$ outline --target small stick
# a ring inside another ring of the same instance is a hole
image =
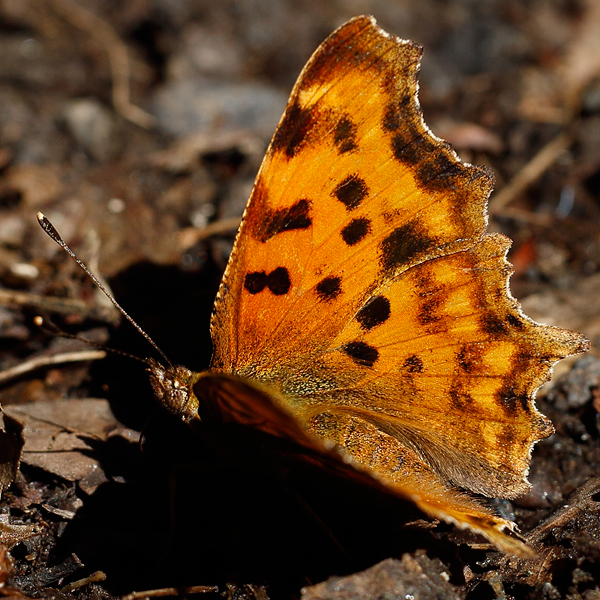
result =
[[[114,322],[115,318],[110,318],[109,312],[114,315],[112,308],[102,307],[81,300],[64,298],[41,296],[25,292],[12,290],[0,289],[0,305],[9,307],[18,308],[25,306],[35,308],[42,311],[63,314],[78,314],[92,317],[104,321]]]
[[[0,372],[0,385],[23,374],[46,366],[74,362],[103,359],[106,355],[106,351],[96,350],[84,350],[80,351],[68,352],[45,356],[41,356],[29,359],[19,364]]]
[[[180,231],[178,235],[178,244],[180,249],[184,251],[190,248],[201,240],[206,239],[214,235],[217,235],[237,230],[242,220],[238,217],[219,220],[209,224],[205,227],[200,229],[196,227],[189,227]]]
[[[520,208],[509,206],[495,213],[495,216],[513,219],[513,220],[541,227],[551,227],[555,225],[555,220],[551,214],[541,214],[533,212]]]
[[[192,586],[190,587],[178,588],[174,587],[157,589],[140,592],[135,592],[122,596],[120,600],[139,600],[145,598],[149,598],[180,595],[185,594],[192,594],[203,593],[218,592],[218,586]]]
[[[106,580],[106,574],[101,571],[96,571],[87,577],[76,581],[67,585],[60,589],[60,593],[69,593],[76,589],[93,582],[102,581]]]
[[[492,215],[497,215],[502,212],[505,206],[511,202],[530,185],[535,181],[551,166],[555,163],[558,158],[571,144],[571,138],[569,134],[565,133],[561,133],[533,157],[515,176],[508,185],[498,192],[495,196],[491,198],[489,205],[489,213]]]
[[[127,47],[110,24],[96,15],[88,11],[80,4],[71,0],[49,0],[53,9],[69,22],[95,39],[101,44],[108,56],[112,79],[112,99],[115,110],[125,118],[134,123],[147,129],[155,125],[155,118],[144,110],[130,102],[130,67]]]

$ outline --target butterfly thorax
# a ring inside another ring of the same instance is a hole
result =
[[[152,359],[148,359],[149,368],[148,369],[150,381],[156,398],[159,403],[187,423],[198,418],[198,400],[192,390],[193,385],[201,375],[182,366],[173,366],[165,367]]]

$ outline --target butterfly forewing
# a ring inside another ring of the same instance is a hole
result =
[[[467,248],[480,238],[486,225],[485,204],[491,185],[491,176],[484,170],[460,164],[455,154],[428,131],[422,120],[416,94],[420,47],[384,33],[367,17],[355,19],[338,30],[317,50],[300,76],[258,176],[217,303],[213,326],[220,339],[214,364],[227,371],[240,372],[245,368],[266,372],[274,365],[297,364],[299,350],[308,357],[319,353],[376,289],[396,274],[421,261]]]

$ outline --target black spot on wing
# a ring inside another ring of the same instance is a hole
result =
[[[460,206],[469,201],[469,188],[477,178],[483,180],[476,187],[489,188],[494,177],[484,168],[468,166],[460,162],[447,142],[435,139],[423,128],[421,111],[413,94],[404,92],[400,99],[391,101],[386,108],[381,123],[381,127],[389,142],[393,156],[399,162],[410,167],[417,184],[420,188],[429,192],[443,192],[452,194],[456,199],[456,206]],[[458,210],[453,217],[469,233],[469,220],[463,222],[463,212]],[[389,89],[388,94],[390,98],[398,97],[397,85],[393,80],[386,83]]]
[[[448,292],[444,285],[440,285],[430,276],[432,275],[425,270],[415,281],[419,298],[420,298],[419,311],[417,315],[417,319],[421,325],[426,326],[439,322],[442,317],[439,311],[448,296]]]
[[[414,220],[397,228],[393,231],[381,242],[380,249],[380,263],[383,271],[387,273],[392,272],[402,266],[411,264],[431,250],[437,245],[435,239],[427,235],[424,231],[418,220]]]
[[[468,169],[453,156],[451,146],[445,141],[433,139],[423,131],[421,121],[421,112],[412,95],[405,95],[398,101],[392,102],[386,107],[381,124],[384,131],[390,134],[392,153],[397,161],[415,168],[415,175],[419,185],[431,191],[440,191],[455,190],[470,179]]]
[[[342,346],[342,351],[352,359],[357,364],[363,366],[372,367],[379,357],[379,353],[377,349],[364,342],[358,341],[350,342]]]
[[[419,373],[423,372],[424,367],[422,359],[416,355],[410,355],[404,362],[404,368],[410,373]]]
[[[288,270],[283,267],[278,267],[268,275],[263,271],[257,271],[246,274],[244,281],[244,288],[252,295],[258,294],[267,288],[275,295],[286,295],[291,287],[291,283]]]
[[[444,142],[446,147],[444,151],[438,150],[436,154],[429,157],[418,166],[417,171],[417,177],[422,185],[431,191],[445,192],[449,190],[457,190],[460,186],[464,186],[470,178],[464,165],[448,154],[450,151],[450,145]]]
[[[381,123],[384,131],[389,132],[396,132],[408,124],[411,119],[414,119],[414,115],[417,110],[411,95],[405,95],[398,101],[387,106]]]
[[[267,276],[267,285],[268,287],[274,295],[283,295],[287,294],[291,286],[291,282],[288,270],[283,267],[278,267]]]
[[[443,303],[443,297],[432,297],[422,303],[417,316],[418,321],[421,325],[426,326],[439,322],[442,318],[438,311]]]
[[[436,145],[432,140],[425,136],[409,129],[410,134],[406,136],[406,132],[399,133],[394,135],[391,143],[393,155],[398,161],[411,166],[420,166],[434,154],[438,151]]]
[[[267,285],[267,274],[263,271],[247,273],[244,280],[244,287],[250,294],[254,295],[261,292]]]
[[[429,270],[422,269],[416,278],[415,281],[416,286],[419,297],[426,298],[438,294],[444,290],[444,287],[438,284]]]
[[[330,276],[323,279],[316,287],[317,294],[320,300],[327,301],[335,299],[341,292],[341,277]]]
[[[473,371],[473,365],[469,357],[467,348],[463,347],[457,354],[457,361],[458,365],[464,372],[469,373]]]
[[[337,123],[334,134],[334,142],[340,154],[343,154],[349,152],[358,148],[356,141],[357,127],[355,123],[351,120],[349,116],[345,115]]]
[[[258,236],[259,241],[265,242],[280,233],[288,231],[306,229],[310,227],[312,223],[310,216],[310,202],[305,199],[301,199],[291,206],[273,211],[266,209],[264,218]]]
[[[390,135],[392,152],[396,160],[411,166],[418,166],[435,152],[437,143],[427,136],[423,130],[421,122],[422,114],[413,94],[406,94],[401,98],[390,103],[385,109],[381,124],[383,130]]]
[[[390,316],[391,312],[389,299],[383,296],[378,296],[369,300],[359,311],[356,316],[356,318],[363,330],[370,330],[386,321]]]
[[[346,177],[343,181],[338,184],[333,192],[333,194],[338,200],[344,204],[347,210],[353,210],[357,208],[368,194],[369,190],[364,180],[357,175],[353,174]]]
[[[518,415],[520,410],[529,413],[529,398],[528,394],[516,388],[512,381],[508,381],[496,392],[495,396],[498,403],[509,417],[514,417]],[[520,370],[521,366],[517,368]]]
[[[510,325],[516,329],[520,330],[524,330],[524,325],[522,321],[516,316],[512,314],[508,314],[507,316],[507,320]]]
[[[351,246],[356,244],[362,240],[371,230],[371,221],[365,217],[361,217],[352,220],[349,224],[344,227],[341,232],[342,238],[347,245]]]
[[[302,108],[297,100],[287,110],[284,117],[273,138],[271,149],[277,151],[283,151],[288,158],[292,158],[302,149],[309,139],[311,130],[315,127],[316,122],[317,112],[310,107],[306,108]]]
[[[481,317],[480,321],[482,329],[487,334],[495,336],[503,336],[507,334],[508,330],[506,325],[499,316],[492,314],[485,314]]]

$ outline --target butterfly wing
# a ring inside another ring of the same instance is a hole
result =
[[[559,358],[586,350],[586,341],[578,334],[536,324],[523,315],[506,286],[511,269],[505,259],[508,242],[503,236],[485,235],[487,199],[493,182],[488,171],[462,163],[448,145],[431,134],[423,122],[417,98],[417,75],[421,48],[383,32],[370,17],[357,17],[338,29],[320,46],[301,73],[259,172],[215,305],[211,327],[215,347],[212,370],[264,383],[276,392],[272,400],[313,434],[333,441],[374,476],[433,515],[482,531],[497,544],[507,524],[452,488],[456,485],[485,494],[512,498],[528,488],[526,479],[532,443],[552,433],[551,423],[534,408],[533,396]]]

